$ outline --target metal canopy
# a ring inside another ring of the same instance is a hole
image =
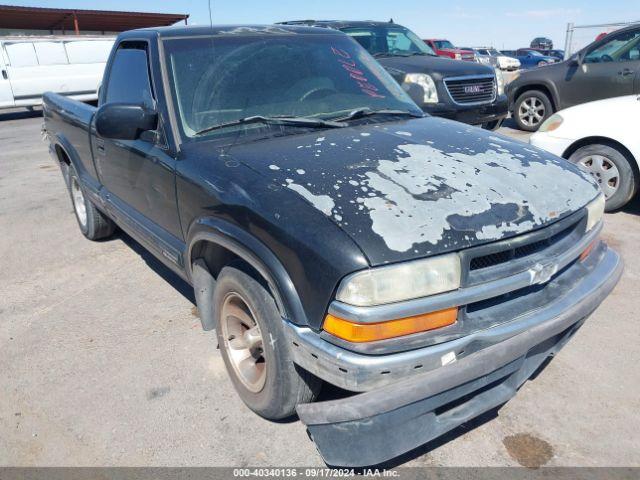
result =
[[[8,5],[0,5],[0,28],[35,30],[45,30],[81,31],[102,31],[117,32],[139,28],[163,26],[168,26],[181,21],[187,22],[189,14],[174,14],[139,12],[68,9],[12,6]]]

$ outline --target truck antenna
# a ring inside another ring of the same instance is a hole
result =
[[[213,29],[212,14],[212,6],[211,4],[212,0],[208,0],[208,9],[209,15],[210,25]]]

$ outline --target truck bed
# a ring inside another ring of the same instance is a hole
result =
[[[97,189],[99,185],[97,173],[94,165],[90,132],[93,118],[97,108],[91,105],[51,92],[46,92],[43,97],[43,114],[46,133],[51,138],[56,138],[63,151],[52,152],[61,160],[60,155],[66,155],[73,163],[78,173],[87,184],[92,185]]]

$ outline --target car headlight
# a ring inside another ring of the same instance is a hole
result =
[[[454,56],[456,60],[461,60],[462,58],[461,54],[457,53],[455,53]]]
[[[459,255],[452,253],[425,259],[412,261],[360,271],[350,275],[341,282],[336,295],[336,299],[341,302],[356,306],[371,306],[392,303],[426,296],[458,289],[460,285],[461,269]]]
[[[406,91],[411,95],[412,87],[416,86],[422,89],[422,103],[438,103],[438,96],[435,83],[432,77],[428,74],[414,73],[410,73],[405,75],[404,81],[402,87]]]
[[[541,132],[550,132],[555,130],[561,126],[563,122],[563,117],[557,113],[552,115],[547,119],[543,122],[538,131]]]
[[[495,72],[497,89],[497,94],[499,95],[503,95],[504,93],[504,88],[505,86],[503,74],[499,68],[495,68]]]
[[[588,232],[598,224],[602,219],[604,215],[605,205],[605,197],[601,192],[596,199],[592,201],[586,206],[587,212],[587,220],[586,231]]]

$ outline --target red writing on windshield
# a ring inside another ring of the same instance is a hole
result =
[[[338,61],[345,70],[362,91],[364,93],[375,98],[385,98],[385,95],[379,94],[379,89],[372,84],[367,77],[365,72],[358,68],[356,62],[347,51],[335,47],[331,47],[332,52],[338,57]]]

